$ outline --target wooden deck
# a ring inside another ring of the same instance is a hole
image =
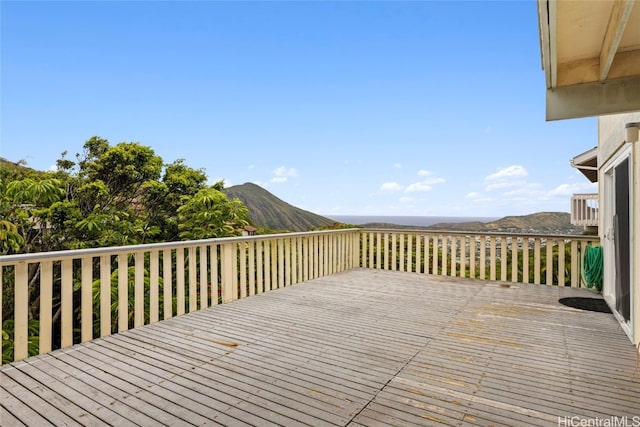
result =
[[[1,367],[0,424],[4,426],[77,425],[308,425],[312,426],[437,425],[571,425],[572,420],[635,417],[640,421],[640,372],[633,378],[637,352],[611,315],[572,309],[557,303],[562,296],[595,296],[586,290],[436,277],[409,273],[359,269],[345,272],[194,313]]]

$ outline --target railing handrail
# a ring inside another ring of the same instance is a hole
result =
[[[104,247],[30,253],[25,253],[0,256],[0,263],[10,263],[24,261],[40,261],[49,259],[72,258],[79,258],[87,256],[98,256],[105,254],[133,253],[137,252],[170,248],[175,248],[197,246],[205,244],[220,244],[229,242],[252,241],[327,234],[336,234],[352,232],[360,229],[358,228],[351,228],[349,229],[327,230],[271,234],[248,236],[240,236],[182,241],[174,241],[134,245]]]
[[[597,199],[598,197],[598,193],[574,193],[572,197],[576,197],[593,199]]]

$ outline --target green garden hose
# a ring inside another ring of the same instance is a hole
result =
[[[584,256],[583,265],[583,277],[585,280],[588,288],[595,287],[598,291],[602,291],[603,265],[603,255],[601,246],[587,246]]]

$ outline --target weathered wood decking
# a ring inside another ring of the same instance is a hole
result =
[[[486,282],[375,270],[352,270],[180,317],[1,367],[0,424],[4,426],[62,424],[105,425],[334,425],[569,425],[570,418],[640,417],[640,372],[632,379],[637,353],[611,314],[581,311],[558,304],[560,296],[593,296],[589,291],[554,287]]]

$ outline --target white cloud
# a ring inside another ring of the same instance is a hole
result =
[[[255,167],[256,166],[252,164],[248,166],[247,169],[254,169]]]
[[[272,171],[273,177],[268,181],[271,183],[283,183],[288,181],[289,177],[298,177],[298,170],[295,168],[288,168],[284,166],[280,166]]]
[[[419,183],[415,183],[408,185],[405,191],[408,192],[414,192],[418,191],[423,192],[432,190],[432,186],[429,184],[422,182],[417,182]]]
[[[499,169],[498,171],[492,174],[488,175],[485,179],[487,181],[491,181],[502,180],[517,177],[524,177],[528,175],[527,171],[523,166],[517,165],[512,165],[507,167]]]
[[[401,191],[404,187],[396,182],[386,182],[381,185],[380,190],[383,191]]]
[[[296,168],[288,168],[284,166],[280,166],[271,172],[277,177],[293,177],[298,176],[298,172]]]
[[[394,163],[393,167],[397,169],[402,169],[403,167],[404,166],[400,163]]]
[[[488,185],[485,187],[485,191],[490,192],[490,191],[501,190],[520,186],[524,186],[527,185],[526,181],[519,180],[517,181],[504,181],[492,183]]]
[[[48,169],[48,171],[53,172],[54,172],[58,171],[58,169],[57,165],[51,165]]]
[[[465,194],[465,198],[472,199],[480,198],[481,196],[481,194],[477,192],[471,192],[466,195]]]
[[[410,203],[414,201],[415,200],[411,197],[402,196],[404,197],[400,197],[399,200],[402,203]]]
[[[447,181],[443,178],[430,178],[432,179],[427,179],[422,181],[423,184],[431,185],[440,184],[445,182]]]
[[[431,177],[423,180],[419,182],[413,183],[406,187],[405,192],[424,192],[433,190],[433,185],[440,184],[446,182],[445,178],[437,177]],[[425,170],[420,170],[418,173],[419,176],[429,176],[433,173]]]
[[[571,196],[577,193],[594,193],[598,191],[597,183],[574,183],[570,184],[562,184],[553,189],[548,192],[548,195],[552,197],[555,196]]]

